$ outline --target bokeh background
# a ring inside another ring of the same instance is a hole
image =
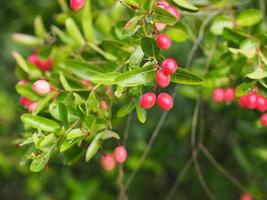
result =
[[[21,159],[26,149],[16,148],[16,141],[20,136],[21,127],[19,117],[20,110],[19,105],[19,96],[15,94],[14,86],[16,82],[15,73],[15,63],[11,55],[12,50],[16,50],[26,56],[30,53],[29,49],[23,48],[14,44],[11,39],[11,33],[16,32],[33,33],[32,24],[35,15],[42,15],[48,28],[51,23],[54,15],[59,9],[56,0],[37,1],[33,0],[12,0],[1,3],[0,17],[0,100],[0,200],[23,200],[27,199],[42,200],[66,199],[75,200],[83,200],[87,199],[106,200],[117,198],[117,171],[108,174],[102,170],[98,162],[99,156],[88,164],[82,159],[71,166],[63,163],[60,157],[52,160],[47,169],[39,173],[30,172],[27,165],[21,165]],[[204,136],[204,143],[216,160],[240,182],[261,199],[266,199],[267,177],[266,169],[267,163],[266,130],[259,128],[255,124],[256,114],[252,112],[240,111],[235,104],[223,108],[208,101],[201,104],[200,122],[198,129]],[[195,104],[195,100],[190,98],[190,87],[181,88],[183,95],[177,95],[175,109],[170,112],[148,157],[136,175],[128,191],[130,199],[138,200],[145,199],[164,199],[191,155],[190,136],[192,118]],[[126,179],[137,165],[148,140],[158,122],[160,111],[156,109],[145,125],[141,125],[134,115],[127,145],[130,155],[125,167]],[[198,158],[201,170],[209,188],[216,195],[216,199],[238,199],[243,192],[228,180],[207,158],[200,154]],[[195,167],[190,167],[174,195],[173,199],[198,200],[207,199],[197,177]],[[184,63],[192,44],[188,42],[175,47],[175,51],[171,51],[172,56]],[[124,132],[126,118],[115,121],[118,131]],[[173,52],[181,52],[179,55]]]

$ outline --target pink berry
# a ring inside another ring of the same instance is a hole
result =
[[[173,106],[173,99],[169,94],[165,93],[161,93],[161,95],[160,93],[157,99],[157,102],[160,108],[165,111],[169,111]]]
[[[171,14],[176,17],[177,20],[181,19],[180,18],[180,13],[175,7],[171,6],[168,6],[164,9],[167,11]]]
[[[90,89],[93,89],[93,85],[91,84],[92,83],[86,80],[81,80],[81,81],[83,84],[84,85]]]
[[[25,85],[29,82],[26,80],[21,80],[16,84],[21,85]]]
[[[224,100],[224,90],[221,88],[217,88],[213,91],[212,95],[213,101],[219,103],[223,102]]]
[[[33,54],[28,57],[28,62],[33,65],[38,65],[40,62],[40,60],[37,54]]]
[[[33,113],[37,107],[38,105],[39,104],[35,102],[31,104],[30,104],[28,108],[28,111],[29,113]]]
[[[71,9],[74,9],[72,10],[77,11],[81,9],[85,6],[85,0],[70,0],[70,5]]]
[[[248,193],[243,194],[240,198],[240,200],[253,200],[252,196]]]
[[[119,146],[115,148],[114,154],[115,158],[118,163],[124,163],[127,158],[127,151],[124,146]]]
[[[166,72],[164,72],[160,70],[158,70],[155,77],[157,85],[163,88],[167,87],[170,83],[170,75],[165,73]]]
[[[167,35],[163,34],[159,34],[157,37],[157,41],[158,47],[164,50],[165,50],[169,49],[171,45],[171,41],[169,37]]]
[[[154,105],[156,101],[156,95],[154,93],[150,92],[145,94],[141,97],[140,104],[141,108],[146,109],[151,109]]]
[[[263,114],[260,118],[260,121],[263,126],[266,127],[267,127],[267,113]]]
[[[53,60],[50,58],[46,59],[48,60],[40,61],[38,65],[38,66],[40,70],[44,71],[48,71],[52,69],[53,65]]]
[[[105,100],[101,100],[100,104],[100,108],[101,106],[102,111],[106,112],[108,109],[108,105],[106,101]]]
[[[44,80],[39,80],[35,82],[32,87],[35,92],[40,95],[45,95],[49,93],[50,91],[50,86],[48,82]]]
[[[157,4],[157,6],[162,8],[165,9],[168,5],[169,7],[169,3],[167,1],[163,0],[159,0]]]
[[[224,98],[226,102],[232,102],[234,100],[235,96],[235,89],[231,88],[227,88],[224,93]]]
[[[111,154],[106,154],[102,156],[101,159],[101,165],[103,169],[107,171],[111,171],[115,168],[116,164],[116,162],[113,155]]]
[[[265,112],[267,109],[267,99],[262,96],[257,96],[257,104],[256,102],[257,106],[256,105],[257,110],[259,110],[261,112]]]
[[[248,94],[246,98],[247,99],[247,103],[246,104],[249,109],[255,109],[257,105],[257,95],[254,91],[253,93]]]
[[[247,105],[247,96],[244,96],[240,97],[239,101],[239,105],[241,108],[245,108]]]
[[[176,62],[175,60],[171,58],[168,58],[164,60],[162,64],[162,71],[166,73],[167,74],[171,74],[175,73],[175,72],[177,68],[178,67]]]
[[[20,99],[20,103],[23,107],[27,107],[30,106],[33,102],[29,99],[25,97],[23,97]]]

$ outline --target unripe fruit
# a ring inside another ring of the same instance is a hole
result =
[[[106,154],[102,156],[101,159],[101,165],[103,169],[107,171],[111,171],[115,168],[116,164],[116,162],[113,155],[111,154]]]
[[[261,112],[265,112],[267,109],[267,99],[262,96],[257,96],[257,104],[256,102],[257,106],[256,105],[257,110],[259,110]]]
[[[221,88],[217,88],[213,91],[212,95],[213,101],[217,102],[218,103],[225,101],[224,100],[224,90]]]
[[[240,200],[253,200],[252,196],[248,193],[243,194],[240,198]]]
[[[157,85],[163,88],[167,87],[170,83],[170,75],[165,73],[166,72],[164,72],[160,70],[158,70],[155,77]]]
[[[224,92],[224,98],[226,102],[232,102],[234,100],[235,96],[235,90],[232,88],[227,88]]]
[[[260,118],[260,121],[263,126],[266,127],[267,127],[267,113],[263,114]]]
[[[105,100],[101,100],[100,104],[102,111],[106,112],[108,109],[108,105],[106,101]]]
[[[28,108],[28,111],[29,113],[33,113],[37,107],[38,105],[39,104],[35,102],[31,104],[30,104]]]
[[[175,72],[177,68],[177,64],[175,60],[171,58],[168,58],[164,60],[162,64],[162,71],[166,73],[167,74],[171,74],[175,73]]]
[[[150,92],[145,94],[141,97],[140,103],[140,107],[144,109],[151,109],[154,105],[156,101],[156,95],[154,93]]]
[[[94,88],[93,87],[93,86],[89,81],[85,80],[81,80],[81,81],[84,85],[90,89]]]
[[[49,93],[50,91],[50,86],[48,82],[44,80],[39,80],[35,82],[32,87],[35,92],[40,95],[45,95]]]
[[[164,9],[167,11],[171,14],[176,17],[177,20],[181,19],[180,18],[180,13],[175,7],[171,6],[168,6]]]
[[[240,97],[239,101],[239,105],[241,108],[245,108],[247,105],[247,96],[244,96]]]
[[[115,148],[114,154],[115,158],[118,163],[124,163],[127,158],[127,151],[124,146],[119,146]]]
[[[38,66],[40,70],[44,71],[48,71],[52,69],[53,65],[53,60],[50,58],[46,59],[48,60],[40,61],[38,65]]]
[[[158,31],[162,31],[166,28],[166,24],[160,23],[155,23],[155,26]]]
[[[157,39],[157,41],[158,47],[164,50],[165,50],[169,49],[171,45],[171,41],[169,37],[167,35],[163,34],[159,34],[156,39]]]
[[[27,107],[30,106],[33,102],[29,99],[25,97],[23,97],[20,99],[20,103],[23,107]]]
[[[169,7],[169,3],[167,1],[163,0],[159,0],[157,4],[157,6],[162,8],[165,9],[168,5]]]
[[[160,108],[165,111],[169,111],[173,106],[173,99],[169,94],[165,93],[161,93],[161,95],[160,93],[157,99],[157,102]]]
[[[26,80],[21,80],[16,84],[21,85],[25,85],[29,82]]]
[[[85,6],[85,0],[70,0],[70,7],[75,11],[77,11],[81,9]]]
[[[257,105],[257,95],[254,91],[253,93],[248,94],[246,98],[247,100],[246,104],[249,109],[255,109]]]
[[[39,65],[40,61],[39,57],[37,56],[39,55],[33,54],[29,56],[28,59],[27,59],[30,64],[35,65]]]

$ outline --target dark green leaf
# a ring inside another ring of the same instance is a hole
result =
[[[160,51],[155,39],[147,37],[143,38],[142,38],[141,42],[141,46],[142,50],[146,56],[152,56],[156,57],[158,56]]]
[[[171,81],[174,83],[180,84],[195,85],[200,85],[204,83],[204,80],[202,78],[195,74],[187,70],[180,68],[178,68],[175,74],[171,75]]]

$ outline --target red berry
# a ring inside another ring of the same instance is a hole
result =
[[[156,95],[154,93],[150,92],[145,94],[141,97],[140,104],[141,108],[146,109],[151,109],[154,105],[156,101]]]
[[[260,118],[260,121],[263,126],[266,127],[267,127],[267,113],[263,114]]]
[[[169,49],[171,45],[171,41],[169,37],[167,35],[163,34],[159,34],[157,37],[157,43],[159,47],[160,48],[164,50],[165,50]]]
[[[257,95],[254,91],[253,93],[248,94],[246,98],[247,100],[246,104],[249,109],[255,109],[257,105]]]
[[[212,95],[213,101],[219,103],[224,101],[224,90],[221,88],[217,88],[213,91]]]
[[[75,11],[77,11],[81,9],[85,6],[85,0],[70,0],[70,7]]]
[[[169,94],[165,93],[161,93],[161,95],[160,93],[157,99],[157,102],[160,108],[165,111],[169,111],[173,106],[173,99]]]
[[[224,93],[224,98],[226,102],[232,102],[234,100],[235,96],[235,89],[231,88],[227,88]]]
[[[262,96],[257,96],[257,104],[256,102],[257,106],[256,105],[257,110],[259,110],[261,112],[265,112],[267,109],[267,99]]]
[[[253,200],[252,196],[248,193],[243,194],[240,198],[240,200]]]
[[[163,0],[159,0],[157,4],[157,6],[162,8],[165,9],[168,5],[169,7],[169,3],[167,1]]]
[[[241,108],[245,108],[247,105],[247,96],[244,96],[240,97],[239,101],[239,105]]]
[[[37,107],[38,105],[39,104],[35,102],[31,104],[30,104],[28,108],[28,111],[29,113],[33,113]]]
[[[103,169],[107,171],[111,171],[115,168],[116,164],[116,162],[113,155],[111,154],[106,154],[102,156],[101,159],[101,165]]]
[[[175,60],[171,58],[168,58],[164,60],[162,64],[162,71],[166,73],[167,74],[171,74],[175,73],[175,72],[177,68],[177,64]]]
[[[115,158],[118,163],[124,163],[127,158],[127,151],[124,146],[119,146],[115,148],[114,154]]]
[[[23,107],[27,107],[30,106],[33,102],[29,99],[25,97],[23,97],[20,99],[20,103]]]
[[[178,21],[180,18],[180,12],[174,7],[172,6],[168,6],[164,9],[167,11],[171,14],[175,16]]]
[[[33,65],[38,65],[40,62],[40,60],[37,54],[33,54],[28,57],[28,62]]]
[[[48,71],[52,69],[53,65],[53,60],[50,58],[46,59],[48,60],[40,61],[38,65],[38,66],[40,70],[44,71]]]
[[[155,77],[157,85],[163,88],[167,87],[170,83],[170,75],[165,73],[166,72],[164,72],[160,70],[158,70]]]
[[[39,80],[35,82],[32,87],[35,92],[40,95],[45,95],[49,93],[50,91],[50,86],[48,82],[44,80]]]

